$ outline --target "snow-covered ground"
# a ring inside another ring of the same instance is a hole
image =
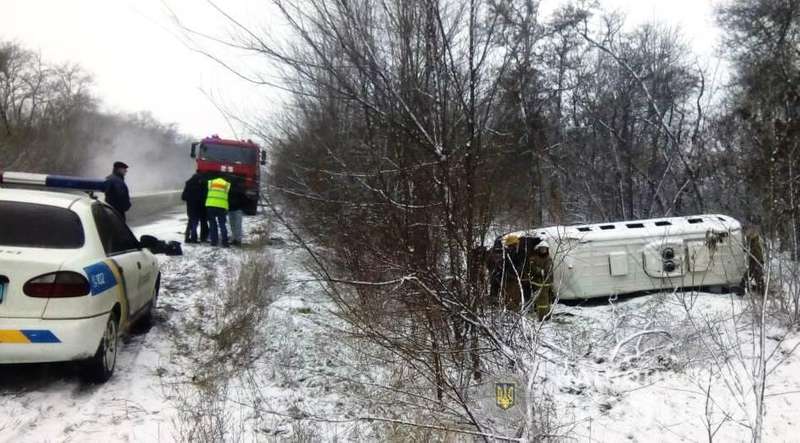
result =
[[[747,300],[733,294],[679,294],[664,293],[624,299],[613,303],[596,302],[589,306],[558,306],[556,319],[544,327],[543,334],[556,351],[544,352],[553,359],[542,363],[543,374],[562,423],[572,423],[570,435],[582,441],[709,441],[709,431],[717,441],[751,441],[749,426],[755,425],[753,372],[757,365],[758,340],[746,319]],[[768,327],[765,345],[768,371],[765,393],[766,415],[763,428],[765,441],[796,441],[800,432],[800,422],[795,411],[800,402],[800,356],[793,352],[800,341],[800,333],[777,327]]]
[[[307,256],[279,224],[266,225],[263,218],[245,218],[249,248],[215,249],[205,245],[184,245],[183,257],[161,257],[162,285],[156,324],[150,331],[126,337],[113,378],[103,386],[83,383],[73,365],[0,366],[0,441],[224,441],[323,440],[366,441],[383,440],[373,425],[356,418],[377,413],[366,399],[379,393],[368,388],[381,374],[337,328],[344,327],[306,263]],[[747,376],[753,350],[747,325],[731,321],[747,308],[744,300],[732,295],[708,294],[661,294],[557,307],[555,318],[542,327],[543,346],[534,395],[549,402],[554,422],[567,426],[557,432],[579,441],[708,441],[707,422],[719,441],[748,441],[750,436],[747,426],[753,418]],[[795,441],[800,433],[800,420],[794,410],[800,406],[800,357],[791,352],[800,341],[798,332],[771,328],[766,348],[775,351],[766,388],[765,441]],[[182,240],[185,216],[178,210],[134,228],[136,235],[151,234],[166,240]],[[716,341],[698,331],[716,331]],[[734,344],[738,339],[742,351],[737,359]],[[247,270],[257,270],[254,279],[247,278]]]
[[[243,420],[249,428],[226,429],[227,437],[266,435],[280,435],[291,431],[292,414],[302,410],[290,407],[297,399],[313,402],[320,407],[336,407],[337,398],[325,406],[327,387],[320,382],[318,374],[333,373],[334,360],[324,359],[324,352],[304,352],[315,346],[327,346],[319,325],[321,315],[326,315],[319,291],[302,270],[301,254],[292,247],[284,245],[278,232],[277,237],[255,248],[233,249],[214,249],[206,245],[184,245],[184,255],[177,257],[160,256],[162,283],[156,324],[151,330],[128,336],[121,348],[114,377],[102,386],[82,382],[77,367],[65,364],[0,366],[0,441],[168,441],[194,439],[190,434],[195,418],[185,410],[206,386],[197,382],[209,371],[199,363],[208,364],[210,345],[204,334],[220,322],[210,316],[219,305],[225,286],[235,279],[246,256],[275,255],[284,277],[268,296],[273,299],[264,326],[251,343],[254,360],[250,374],[259,374],[259,395],[264,396],[264,404],[284,412],[286,417],[268,421],[272,428],[254,431],[265,420]],[[163,217],[133,228],[135,235],[150,234],[165,240],[182,240],[185,217],[179,207]],[[245,231],[251,239],[261,227],[257,217],[245,218]],[[244,416],[254,416],[252,408],[242,406]],[[292,371],[278,359],[284,359],[298,368]],[[314,395],[302,391],[305,384],[315,391]],[[316,361],[306,358],[311,354],[322,360]]]

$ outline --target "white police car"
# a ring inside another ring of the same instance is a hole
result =
[[[63,361],[84,361],[86,378],[100,382],[106,381],[114,372],[120,331],[127,331],[135,321],[150,322],[156,306],[160,280],[158,262],[152,253],[143,248],[114,209],[86,194],[41,190],[37,188],[70,188],[102,191],[103,181],[33,174],[5,172],[0,174],[0,300],[0,363],[33,363]],[[9,185],[24,185],[27,189],[9,188]]]

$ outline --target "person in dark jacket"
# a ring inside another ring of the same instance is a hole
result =
[[[128,169],[128,165],[117,160],[113,165],[113,173],[106,178],[105,187],[105,202],[117,210],[125,221],[125,213],[131,208],[131,203],[128,188],[124,180]]]
[[[241,246],[243,234],[242,224],[243,210],[246,203],[246,197],[244,191],[244,182],[240,179],[235,179],[231,181],[232,185],[229,194],[229,206],[228,217],[231,228],[231,244],[235,246]]]
[[[207,180],[201,173],[196,173],[187,180],[181,196],[182,200],[186,202],[186,206],[188,219],[186,239],[186,243],[198,243],[197,229],[199,223],[200,228],[200,242],[205,242],[208,237],[208,221],[206,215],[205,203],[207,196]]]

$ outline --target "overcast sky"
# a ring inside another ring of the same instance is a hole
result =
[[[263,112],[278,112],[277,95],[263,87],[256,87],[241,80],[203,56],[188,49],[176,36],[177,32],[164,7],[165,2],[190,26],[214,31],[221,25],[218,16],[202,0],[62,0],[0,0],[0,40],[13,40],[30,49],[40,51],[45,60],[57,62],[76,62],[93,74],[97,95],[109,110],[128,112],[148,111],[163,122],[177,123],[181,131],[198,137],[215,133],[231,137],[229,126],[206,94],[226,106],[246,110],[258,109]],[[660,21],[680,27],[697,52],[706,57],[712,54],[718,33],[713,25],[711,0],[601,0],[605,8],[619,10],[628,16],[630,25],[645,22]],[[227,0],[219,3],[250,23],[267,23],[276,16],[263,8],[266,1],[240,0]],[[558,4],[551,0],[547,6]]]

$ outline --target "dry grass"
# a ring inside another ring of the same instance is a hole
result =
[[[237,280],[229,287],[225,293],[222,305],[222,314],[216,331],[212,337],[216,348],[215,354],[231,358],[234,364],[244,363],[251,355],[254,343],[258,336],[258,328],[264,320],[269,306],[273,300],[271,289],[280,283],[272,260],[263,255],[249,253],[242,263],[242,267]]]
[[[187,327],[194,327],[197,332],[191,337],[182,339],[183,349],[188,345],[185,355],[192,359],[193,373],[183,375],[177,380],[164,383],[179,411],[179,417],[176,427],[178,440],[207,442],[228,441],[240,441],[247,432],[244,428],[245,418],[231,415],[230,393],[232,381],[245,374],[260,356],[261,328],[267,317],[269,306],[272,302],[276,286],[281,285],[281,279],[270,257],[263,253],[248,252],[240,257],[229,259],[225,269],[239,269],[238,275],[223,287],[220,293],[221,297],[200,305],[193,315],[197,317],[187,322]]]

